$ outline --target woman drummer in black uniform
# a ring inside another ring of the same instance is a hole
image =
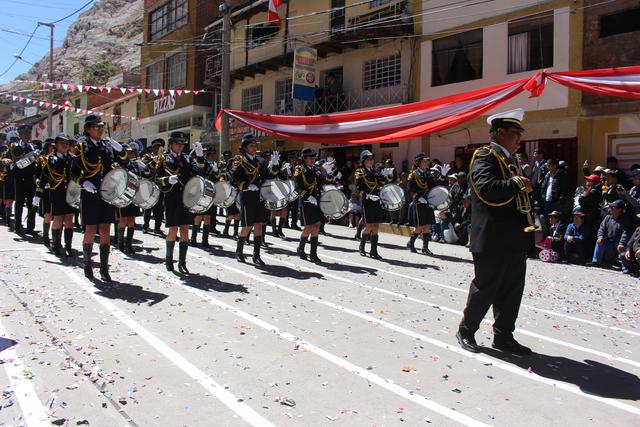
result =
[[[379,224],[384,221],[384,212],[380,200],[380,188],[387,183],[387,179],[374,168],[374,157],[372,152],[368,150],[364,150],[360,155],[360,160],[362,167],[355,171],[356,187],[360,192],[363,200],[363,221],[365,225],[360,242],[359,252],[363,256],[367,256],[365,248],[367,240],[371,240],[371,247],[369,256],[375,259],[382,259],[377,250],[378,242]]]
[[[60,255],[61,251],[61,237],[64,230],[65,256],[73,257],[72,243],[73,235],[73,220],[75,209],[67,203],[66,198],[68,186],[71,180],[71,176],[74,160],[69,151],[71,139],[64,134],[58,134],[55,139],[55,152],[48,157],[43,170],[43,176],[49,187],[51,206],[51,212],[53,219],[52,232],[52,250],[54,254]]]
[[[50,246],[50,242],[49,233],[51,225],[51,207],[49,185],[43,174],[48,160],[48,156],[55,151],[54,140],[53,138],[47,138],[44,143],[42,152],[36,163],[35,181],[36,183],[36,193],[32,201],[32,206],[37,206],[38,210],[39,216],[43,218],[43,234],[42,236],[44,245],[48,247]]]
[[[189,242],[189,227],[193,223],[194,215],[187,210],[183,203],[183,195],[184,187],[189,179],[199,174],[204,165],[203,149],[200,143],[196,143],[194,148],[197,159],[193,161],[183,151],[188,141],[185,133],[177,131],[169,133],[168,146],[168,151],[160,156],[158,160],[156,180],[164,194],[165,216],[166,225],[169,229],[166,238],[166,256],[165,263],[167,271],[174,271],[173,262],[173,255],[178,232],[180,232],[178,270],[183,274],[189,274],[186,264],[186,258]]]
[[[191,240],[190,241],[191,246],[197,246],[197,236],[200,230],[200,226],[204,222],[202,229],[202,243],[201,245],[203,249],[209,249],[209,235],[212,230],[211,225],[212,220],[214,225],[213,230],[215,230],[217,206],[212,205],[210,209],[201,215],[195,216],[192,228]],[[204,166],[199,172],[202,177],[214,183],[218,181],[218,174],[219,172],[217,160],[215,159],[216,151],[212,147],[207,149],[206,149]]]
[[[422,235],[423,241],[422,253],[426,255],[433,255],[428,246],[431,236],[431,225],[435,223],[435,217],[433,209],[428,203],[428,195],[430,190],[436,186],[435,178],[430,174],[429,165],[429,161],[424,153],[419,153],[415,156],[414,163],[414,168],[408,177],[407,190],[413,200],[409,207],[410,222],[414,227],[409,243],[409,248],[411,252],[416,253],[415,242],[420,235]]]
[[[132,203],[123,208],[117,208],[116,213],[118,221],[118,249],[125,254],[134,254],[135,251],[132,245],[135,228],[135,221],[136,217],[142,216],[141,209]],[[149,167],[138,158],[139,150],[139,143],[135,140],[130,140],[124,147],[127,154],[127,160],[123,166],[130,172],[139,177],[149,178]],[[126,230],[126,239],[125,236],[125,228]]]
[[[221,237],[229,238],[229,229],[233,220],[233,233],[232,238],[237,240],[240,221],[240,211],[237,203],[235,202],[225,209],[225,226]],[[231,152],[227,150],[223,154],[223,160],[220,161],[219,166],[220,169],[219,180],[225,180],[231,182],[233,181],[233,174],[237,167],[240,161],[240,156],[232,157]]]

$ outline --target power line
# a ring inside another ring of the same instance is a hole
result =
[[[26,43],[20,52],[16,57],[14,60],[4,72],[0,74],[0,77],[2,77],[8,73],[18,61],[18,57],[21,57],[24,52],[28,46],[40,25],[38,24],[37,24]]]
[[[67,19],[72,16],[81,11],[95,1],[96,0],[90,0],[78,9],[62,18],[59,19],[55,21],[51,22],[51,24],[56,24]]]

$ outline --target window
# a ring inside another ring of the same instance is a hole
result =
[[[247,27],[247,33],[246,37],[247,43],[247,50],[261,45],[266,43],[274,37],[279,31],[280,27],[273,25],[269,23]]]
[[[370,0],[369,3],[369,8],[374,8],[391,3],[392,0]]]
[[[401,58],[399,54],[372,60],[364,62],[363,89],[365,90],[369,90],[401,84]]]
[[[460,82],[477,79],[482,77],[482,62],[483,58],[482,41],[482,29],[478,29],[434,40],[432,48],[432,86],[436,86]]]
[[[165,121],[161,121],[163,122],[159,122],[158,128],[158,132],[160,133],[168,131],[167,130],[167,122]]]
[[[553,66],[553,11],[523,18],[508,23],[508,72],[509,74],[545,68]]]
[[[74,135],[78,135],[80,132],[80,130],[79,123],[75,123],[74,126]]]
[[[242,98],[241,107],[243,111],[256,111],[262,109],[263,95],[263,87],[264,86],[261,85],[248,88],[242,90]]]
[[[178,89],[184,87],[186,83],[186,53],[179,53],[172,56],[167,59],[167,85],[168,89]]]
[[[75,100],[75,107],[76,109],[80,109],[81,107],[81,101],[79,98]]]
[[[171,0],[151,12],[149,18],[150,32],[149,30],[150,40],[154,40],[163,36],[187,23],[188,9],[188,4],[187,0]]]
[[[163,62],[159,61],[147,67],[147,87],[153,89],[158,89],[163,87]]]
[[[275,94],[275,114],[282,114],[293,111],[292,90],[292,81],[291,77],[286,79],[276,81]]]
[[[624,33],[632,32],[640,30],[640,8],[637,8],[599,17],[600,19],[600,37],[606,37]]]
[[[192,127],[201,128],[202,128],[203,124],[203,115],[197,115],[192,118]]]
[[[191,125],[191,119],[190,115],[185,117],[170,119],[168,121],[168,129],[169,131],[183,128],[188,127]]]

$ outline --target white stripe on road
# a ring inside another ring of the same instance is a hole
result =
[[[32,382],[30,379],[26,379],[22,371],[26,368],[16,354],[15,349],[10,348],[0,352],[0,358],[7,360],[4,364],[5,371],[9,379],[10,384],[13,388],[14,394],[17,399],[27,426],[30,427],[48,427],[51,425],[44,406],[38,397]],[[7,337],[7,332],[0,321],[0,337]]]
[[[282,260],[282,259],[273,256],[263,255],[264,258],[276,261],[283,264],[319,274],[347,283],[400,298],[423,305],[458,315],[462,316],[462,311],[443,306],[437,303],[416,298],[410,296],[356,281],[321,270]],[[518,328],[516,332],[536,338],[540,340],[546,341],[569,348],[587,353],[604,358],[608,360],[623,363],[640,368],[640,362],[620,357],[607,353],[567,342],[530,331]],[[490,324],[493,323],[487,319],[483,319],[483,323]],[[228,244],[217,241],[215,242],[225,246],[232,246]]]
[[[163,272],[141,261],[133,261],[142,268],[156,275],[160,275],[185,290],[203,299],[216,306],[281,337],[288,341],[299,345],[308,351],[313,353],[334,364],[381,387],[436,413],[465,425],[472,426],[487,426],[485,424],[454,410],[439,404],[427,398],[395,384],[361,367],[347,361],[340,357],[328,352],[277,327],[237,308],[215,298],[203,291],[184,285],[182,281],[176,277]],[[205,259],[197,255],[190,256]]]
[[[234,267],[214,261],[199,255],[191,255],[191,257],[200,259],[207,263],[224,268],[283,291],[351,315],[372,323],[381,325],[386,328],[425,342],[445,350],[480,361],[484,364],[489,363],[498,368],[530,380],[538,382],[567,391],[576,395],[594,400],[636,415],[640,415],[640,408],[635,407],[615,400],[598,396],[583,392],[580,388],[574,385],[550,379],[507,363],[501,362],[494,358],[468,352],[458,347],[429,337],[423,334],[409,330],[391,323],[360,312],[287,287]]]
[[[440,287],[462,293],[468,293],[468,289],[462,289],[455,287],[424,279],[411,276],[385,269],[372,265],[365,264],[348,260],[344,258],[339,258],[328,255],[324,249],[323,257],[334,260],[361,267],[371,268],[384,273],[401,277],[406,279]],[[640,336],[640,332],[630,330],[593,321],[561,313],[556,312],[525,304],[521,304],[522,307],[529,310],[538,311],[547,314],[572,320],[590,325],[625,333],[636,336]],[[269,244],[289,249],[295,251],[295,247],[290,246],[279,243],[269,242]]]
[[[127,326],[162,355],[198,383],[230,409],[248,423],[254,426],[275,426],[243,402],[238,402],[238,398],[185,358],[170,347],[125,313],[109,300],[97,294],[96,290],[89,281],[81,277],[71,268],[57,264],[58,259],[46,252],[42,251],[43,256],[57,265],[59,269],[113,315],[117,319]]]

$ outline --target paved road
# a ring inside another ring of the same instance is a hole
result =
[[[380,253],[387,259],[381,262],[360,257],[350,229],[328,226],[319,254],[325,264],[318,266],[294,257],[297,233],[286,229],[287,239],[267,238],[272,248],[263,257],[268,267],[238,264],[233,257],[234,241],[213,238],[214,250],[190,249],[188,265],[193,275],[168,274],[164,268],[164,242],[155,236],[136,233],[138,254],[128,258],[113,250],[111,256],[113,284],[86,281],[79,266],[58,260],[36,242],[23,240],[0,226],[0,338],[0,384],[5,392],[0,399],[0,425],[26,425],[157,426],[228,426],[265,425],[328,426],[469,425],[640,426],[640,282],[619,273],[529,261],[527,288],[519,320],[518,338],[537,352],[533,357],[513,357],[488,349],[475,356],[460,349],[454,336],[472,273],[470,254],[462,247],[434,244],[435,259],[405,251],[406,237],[383,235]],[[490,321],[476,335],[480,344],[490,346]],[[80,250],[81,238],[76,234],[75,245]]]

